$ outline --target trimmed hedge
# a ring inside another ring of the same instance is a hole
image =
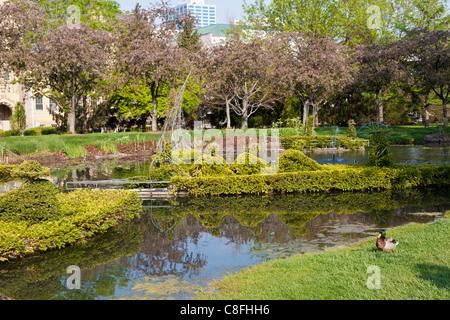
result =
[[[56,197],[60,207],[60,212],[58,216],[32,225],[29,221],[10,222],[0,222],[0,262],[26,256],[31,254],[72,245],[94,235],[106,232],[110,228],[117,225],[123,221],[128,221],[139,216],[142,206],[137,193],[124,190],[78,190],[71,193],[59,193]]]
[[[21,186],[20,187],[0,196],[0,222],[14,222],[27,221],[32,224],[51,219],[58,216],[60,212],[59,203],[55,196],[59,193],[59,190],[52,182],[45,180],[32,183],[27,183]]]
[[[332,136],[281,136],[280,140],[286,150],[289,149],[301,150],[305,149],[310,150],[310,149],[327,148],[331,148],[331,142],[334,137]],[[368,143],[360,139],[353,140],[352,138],[344,136],[338,136],[336,139],[336,147],[340,148],[349,149],[358,149],[363,147]]]
[[[226,176],[218,177],[199,177],[193,178],[176,176],[171,179],[176,190],[187,190],[194,196],[215,195],[248,194],[259,194],[285,192],[289,193],[294,192],[346,191],[380,190],[385,189],[400,189],[429,186],[442,186],[450,184],[450,165],[424,165],[420,166],[408,165],[398,165],[394,168],[359,167],[353,168],[341,167],[316,171],[281,173],[270,175]]]

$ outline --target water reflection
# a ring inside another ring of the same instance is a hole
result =
[[[446,145],[440,146],[433,146],[410,145],[406,146],[391,146],[391,150],[395,162],[419,165],[422,164],[437,164],[450,163],[450,147]],[[359,150],[335,152],[333,160],[333,151],[323,152],[317,151],[308,153],[309,156],[318,162],[322,164],[326,163],[337,164],[368,163],[369,159],[370,148]]]
[[[374,236],[380,227],[387,228],[411,222],[426,223],[434,220],[450,207],[448,189],[392,191],[368,193],[306,194],[293,195],[171,199],[164,202],[153,202],[152,207],[144,210],[140,218],[120,226],[83,244],[45,253],[9,263],[0,263],[0,292],[14,299],[188,299],[194,297],[196,290],[203,289],[213,280],[246,267],[272,259],[288,257],[294,254],[319,250],[336,245],[353,242],[368,236]],[[70,265],[77,265],[82,269],[81,290],[68,290],[66,268]]]

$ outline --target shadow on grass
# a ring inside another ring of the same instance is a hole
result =
[[[425,280],[429,281],[437,287],[446,289],[450,289],[449,281],[450,269],[446,266],[439,265],[433,264],[417,264],[416,267],[420,273],[419,277]]]

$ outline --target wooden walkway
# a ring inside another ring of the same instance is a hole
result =
[[[171,181],[132,181],[126,180],[116,179],[114,180],[84,181],[68,182],[67,181],[64,188],[68,191],[83,189],[110,190],[120,190],[125,189],[125,185],[126,186],[137,185],[147,185],[150,187],[138,187],[134,188],[132,187],[126,188],[126,190],[134,191],[138,193],[142,199],[151,198],[164,198],[171,197],[188,196],[190,192],[181,192],[175,191],[170,187]],[[169,185],[165,188],[154,188],[153,185]]]

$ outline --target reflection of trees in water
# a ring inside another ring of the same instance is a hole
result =
[[[434,190],[415,190],[368,193],[351,193],[248,197],[188,198],[174,201],[171,208],[144,210],[140,218],[117,227],[82,244],[17,261],[13,264],[0,264],[0,291],[7,296],[18,299],[47,299],[57,295],[61,298],[89,298],[114,296],[117,289],[129,285],[131,280],[145,276],[181,275],[196,276],[205,266],[209,259],[197,245],[208,236],[226,239],[226,246],[234,246],[233,250],[239,250],[241,245],[254,245],[270,243],[284,244],[301,236],[307,240],[312,239],[327,227],[334,225],[359,224],[394,227],[411,221],[418,222],[433,221],[433,217],[408,214],[421,211],[442,211],[449,208],[448,189]],[[82,290],[69,291],[61,284],[67,267],[73,264],[80,266],[84,283]]]

